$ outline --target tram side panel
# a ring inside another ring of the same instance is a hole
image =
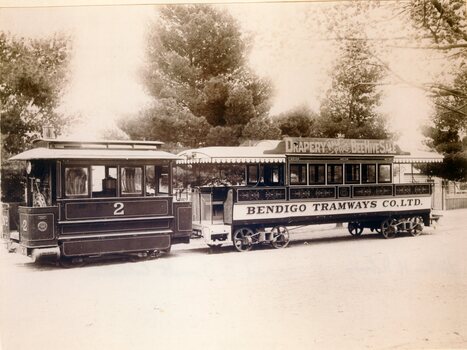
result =
[[[168,250],[172,244],[181,243],[188,243],[191,233],[191,204],[187,202],[173,202],[172,196],[157,198],[146,199],[136,198],[120,198],[112,199],[108,198],[88,200],[58,200],[58,206],[42,207],[19,207],[19,220],[20,224],[18,239],[9,244],[20,253],[35,258],[48,255],[57,257],[62,256],[83,256],[158,250]]]
[[[263,225],[267,226],[317,224],[356,221],[382,222],[387,217],[421,216],[426,226],[430,224],[430,218],[431,196],[422,196],[420,197],[355,199],[326,201],[303,201],[297,202],[285,201],[270,203],[235,203],[233,212],[234,226],[240,226]]]
[[[172,211],[172,197],[154,199],[124,198],[85,201],[64,201],[60,202],[61,214],[59,222],[60,230],[59,240],[62,254],[66,256],[81,256],[97,254],[132,252],[150,250],[165,250],[170,248],[171,242],[173,216]]]

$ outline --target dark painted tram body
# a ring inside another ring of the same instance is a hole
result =
[[[19,207],[19,231],[10,233],[10,247],[21,253],[35,258],[47,255],[69,259],[110,254],[150,254],[162,251],[169,251],[172,244],[189,242],[191,231],[191,206],[189,202],[176,200],[172,194],[172,171],[176,156],[160,150],[160,142],[109,141],[99,142],[61,141],[62,140],[37,140],[32,149],[16,156],[11,159],[27,161],[26,205]]]

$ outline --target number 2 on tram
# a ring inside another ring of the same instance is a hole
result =
[[[160,150],[161,142],[114,141],[96,142],[67,141],[52,139],[43,139],[35,142],[33,148],[15,156],[11,159],[27,161],[26,205],[19,207],[19,233],[10,235],[10,243],[17,251],[34,258],[51,255],[64,263],[80,262],[89,257],[110,254],[128,254],[141,257],[154,256],[162,251],[169,251],[173,243],[188,243],[192,231],[191,220],[191,203],[176,199],[172,194],[172,174],[174,155]]]

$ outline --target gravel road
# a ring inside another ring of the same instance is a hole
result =
[[[175,246],[170,255],[154,260],[132,263],[119,260],[93,263],[80,268],[62,269],[54,266],[33,264],[27,258],[0,250],[0,346],[2,350],[41,349],[203,349],[449,349],[467,348],[467,236],[465,228],[467,210],[446,211],[436,228],[428,227],[420,237],[402,236],[390,241],[365,231],[361,238],[351,237],[345,229],[327,225],[303,228],[294,231],[289,248],[277,250],[267,247],[258,247],[247,253],[238,253],[228,246],[211,255],[201,240],[194,240],[188,245]]]

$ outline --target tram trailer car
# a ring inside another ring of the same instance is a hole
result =
[[[188,243],[192,232],[191,219],[191,202],[178,200],[172,194],[172,168],[177,156],[160,150],[161,142],[116,141],[95,142],[67,141],[55,139],[41,139],[33,143],[34,148],[12,157],[11,160],[26,161],[26,205],[19,207],[19,231],[9,233],[9,248],[34,259],[45,256],[51,256],[65,264],[82,262],[85,258],[107,254],[127,254],[140,257],[153,256],[163,251],[169,252],[172,244]]]
[[[197,167],[201,168],[207,164],[213,164],[223,168],[244,165],[244,178],[242,184],[213,184],[194,188],[192,194],[194,232],[203,237],[210,247],[217,247],[231,240],[238,251],[248,251],[256,243],[269,243],[276,248],[286,247],[290,241],[288,226],[348,222],[348,232],[355,236],[360,236],[364,228],[379,232],[386,238],[393,238],[398,232],[405,231],[415,236],[420,234],[424,226],[430,225],[432,183],[393,183],[394,160],[409,162],[408,153],[401,151],[391,140],[287,138],[281,141],[265,141],[253,147],[210,147],[187,150],[177,155],[182,159],[176,162],[181,166]],[[437,156],[426,162],[441,162],[443,157]]]

